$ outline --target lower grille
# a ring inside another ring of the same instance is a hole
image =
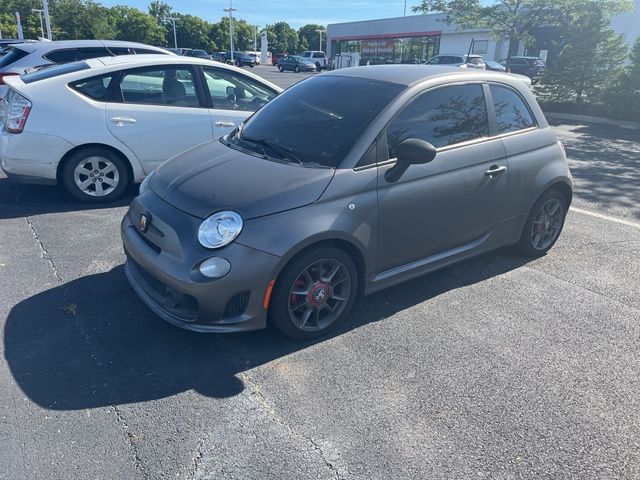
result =
[[[245,291],[234,295],[227,303],[223,315],[223,319],[229,319],[239,317],[244,313],[247,307],[249,301],[250,295],[250,291]]]

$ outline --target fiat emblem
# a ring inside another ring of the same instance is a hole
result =
[[[148,225],[148,217],[144,214],[143,213],[140,217],[138,226],[141,232],[146,232]]]

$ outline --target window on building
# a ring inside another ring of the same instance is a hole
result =
[[[391,123],[387,129],[387,138],[389,149],[389,158],[396,158],[396,148],[403,141],[410,138],[416,138],[424,140],[439,148],[487,136],[489,135],[488,119],[482,86],[478,84],[446,87],[427,92],[411,102],[401,112]]]
[[[488,52],[488,40],[475,40],[473,44],[473,49],[472,53],[477,54],[487,54]]]
[[[533,127],[536,125],[529,109],[522,98],[514,91],[510,88],[491,84],[490,89],[496,114],[497,128],[499,134],[516,131]]]

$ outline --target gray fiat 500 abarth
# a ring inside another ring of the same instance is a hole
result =
[[[358,295],[367,295],[459,261],[506,245],[516,245],[525,255],[543,256],[559,238],[572,197],[572,181],[565,154],[526,84],[516,77],[490,71],[416,65],[388,65],[351,68],[318,75],[287,89],[227,136],[191,149],[161,165],[144,181],[121,224],[126,258],[126,274],[135,291],[156,314],[174,325],[199,332],[225,332],[261,329],[269,322],[293,338],[311,338],[325,333],[347,318]]]

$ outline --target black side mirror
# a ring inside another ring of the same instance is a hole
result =
[[[436,148],[431,144],[423,140],[414,138],[408,139],[401,142],[396,149],[397,161],[395,165],[385,173],[385,179],[390,183],[398,181],[411,164],[424,164],[432,161],[436,155]]]

